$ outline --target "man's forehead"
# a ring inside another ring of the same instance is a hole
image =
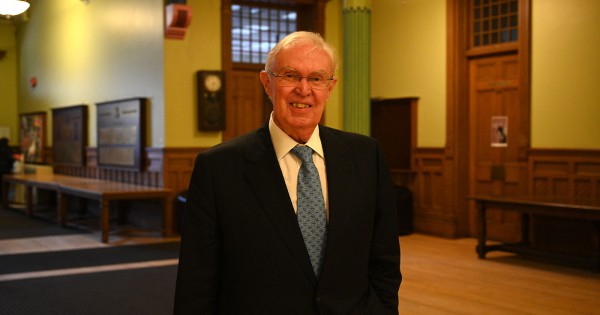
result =
[[[320,47],[313,45],[304,44],[302,45],[295,45],[286,47],[280,51],[276,58],[276,65],[279,71],[286,69],[286,70],[301,71],[308,69],[311,72],[330,72],[332,67],[332,61],[329,55]],[[298,56],[297,54],[302,54],[302,56]]]

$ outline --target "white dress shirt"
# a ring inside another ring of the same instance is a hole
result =
[[[297,214],[297,185],[298,175],[302,162],[296,155],[289,151],[299,144],[290,137],[275,124],[271,113],[269,124],[269,130],[276,154],[287,188],[291,200],[295,211]],[[316,127],[306,145],[313,149],[313,162],[318,170],[324,199],[326,213],[328,219],[328,205],[327,182],[325,166],[325,158],[319,134],[319,128]]]

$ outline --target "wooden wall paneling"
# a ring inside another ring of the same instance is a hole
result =
[[[416,231],[436,235],[448,237],[454,237],[456,233],[456,217],[451,207],[447,207],[448,201],[452,197],[446,188],[446,184],[447,180],[444,157],[444,149],[440,148],[417,148],[415,151],[414,163],[415,181],[413,186],[414,200],[414,225]]]
[[[600,200],[600,150],[569,150],[547,149],[530,149],[529,172],[531,175],[529,181],[530,190],[533,194],[540,195],[555,195],[571,197],[586,198],[594,200]]]
[[[196,157],[202,151],[206,150],[206,148],[165,148],[164,151],[164,175],[163,173],[165,187],[172,188],[174,192],[178,194],[188,189],[189,183],[192,173]]]
[[[600,200],[600,150],[571,150],[549,149],[530,149],[529,154],[529,185],[531,193],[537,195],[573,197],[595,200]],[[600,248],[599,229],[597,222],[586,221],[582,220],[534,216],[531,220],[531,241],[536,247],[554,251],[578,254],[583,254],[596,251]]]

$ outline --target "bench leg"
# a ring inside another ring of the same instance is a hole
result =
[[[485,202],[481,201],[482,202],[478,202],[478,229],[479,227],[478,236],[478,242],[476,250],[480,259],[484,259],[486,255],[486,235],[487,231],[486,226],[486,211]]]
[[[167,197],[162,199],[163,200],[164,218],[164,223],[163,236],[167,237],[172,236],[173,232],[173,198],[170,196]]]
[[[595,232],[594,238],[594,242],[596,245],[596,252],[594,256],[594,264],[595,264],[593,272],[598,273],[600,273],[600,221],[596,221]]]
[[[65,226],[66,224],[67,208],[67,198],[62,193],[58,192],[56,195],[57,197],[57,220],[60,226]]]
[[[521,242],[524,244],[530,245],[530,235],[529,231],[530,225],[530,215],[527,213],[522,213],[521,218]]]
[[[4,181],[2,187],[2,199],[3,207],[6,209],[8,209],[9,205],[9,203],[8,199],[10,183],[8,181]]]
[[[101,222],[101,228],[102,234],[101,239],[103,243],[108,243],[109,235],[110,212],[109,204],[109,200],[103,199],[100,202],[101,207],[100,212]]]
[[[28,185],[26,185],[25,188],[25,196],[26,212],[28,216],[32,216],[33,212],[33,190],[32,186]]]

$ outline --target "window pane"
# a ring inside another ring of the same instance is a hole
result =
[[[259,7],[255,7],[243,5],[232,5],[232,62],[238,62],[260,64],[265,63],[268,52],[281,38],[290,33],[296,31],[297,12],[278,8]]]
[[[505,43],[517,41],[518,29],[518,0],[472,0],[471,12],[470,16],[473,29],[472,40],[471,42],[474,47],[478,46],[491,45],[501,43]]]

